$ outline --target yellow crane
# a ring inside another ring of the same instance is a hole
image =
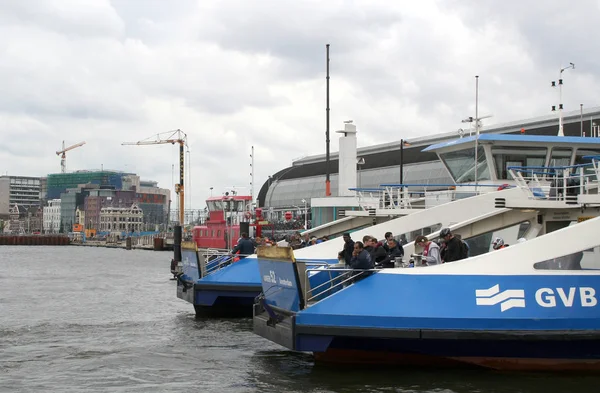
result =
[[[179,158],[180,174],[179,183],[175,185],[175,191],[179,197],[179,222],[182,227],[184,224],[184,146],[187,146],[187,135],[179,129],[176,130],[160,133],[153,136],[137,142],[123,142],[122,145],[135,145],[142,146],[140,145],[172,144],[179,144]]]
[[[63,139],[62,144],[62,150],[58,151],[56,151],[56,155],[61,156],[61,173],[66,173],[66,152],[81,146],[85,144],[86,142],[84,141],[65,148],[65,143]]]

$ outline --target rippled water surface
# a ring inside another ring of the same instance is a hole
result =
[[[250,320],[221,320],[195,319],[192,306],[176,298],[174,281],[169,280],[169,253],[76,247],[16,247],[0,246],[0,391],[31,392],[166,392],[196,391],[213,392],[487,392],[600,392],[600,377],[538,374],[509,374],[481,371],[444,371],[429,369],[370,369],[314,366],[310,355],[293,353],[252,334]]]

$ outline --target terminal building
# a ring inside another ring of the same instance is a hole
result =
[[[265,208],[271,221],[282,221],[285,211],[298,212],[298,217],[307,214],[313,228],[337,219],[340,210],[360,209],[357,198],[353,200],[350,196],[356,193],[348,189],[379,188],[381,184],[433,184],[448,185],[455,184],[450,171],[455,169],[448,166],[449,160],[441,161],[435,153],[422,151],[431,145],[449,141],[474,134],[474,127],[470,130],[462,130],[423,137],[413,138],[356,149],[356,138],[360,136],[361,129],[357,129],[351,124],[346,124],[340,136],[340,148],[351,150],[354,143],[354,152],[346,150],[340,166],[340,152],[330,154],[330,172],[331,194],[327,199],[325,193],[326,163],[324,154],[307,157],[294,161],[291,166],[283,169],[270,176],[260,189],[257,200],[258,206]],[[487,126],[480,130],[480,134],[519,134],[557,136],[560,121],[556,115],[552,115],[491,126]],[[600,137],[600,106],[580,111],[563,113],[564,136]],[[354,164],[348,162],[348,153],[351,159]],[[490,180],[482,178],[480,173],[478,180]],[[496,180],[501,180],[502,176],[498,176]]]

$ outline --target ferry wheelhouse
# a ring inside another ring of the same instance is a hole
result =
[[[250,232],[251,221],[253,217],[252,209],[252,197],[248,195],[230,195],[228,192],[224,195],[217,197],[211,197],[206,200],[208,216],[204,225],[196,226],[193,229],[193,239],[199,248],[207,248],[230,249],[235,246],[242,232],[246,231]],[[245,228],[241,230],[240,227]]]

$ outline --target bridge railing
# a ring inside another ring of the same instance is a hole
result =
[[[588,194],[592,189],[594,194],[598,194],[598,182],[599,170],[598,159],[594,158],[591,163],[567,166],[518,166],[508,167],[508,171],[515,181],[517,186],[524,191],[529,199],[574,202],[577,200],[577,195]]]
[[[204,269],[202,271],[202,277],[204,277],[215,273],[229,265],[236,262],[240,260],[240,257],[244,258],[250,255],[235,254],[231,254],[228,250],[210,249],[204,249],[198,251],[201,263],[204,265]]]
[[[351,188],[350,190],[355,191],[357,195],[359,205],[362,210],[383,209],[390,209],[390,210],[423,208],[473,196],[509,187],[507,184],[382,184],[378,188]]]

